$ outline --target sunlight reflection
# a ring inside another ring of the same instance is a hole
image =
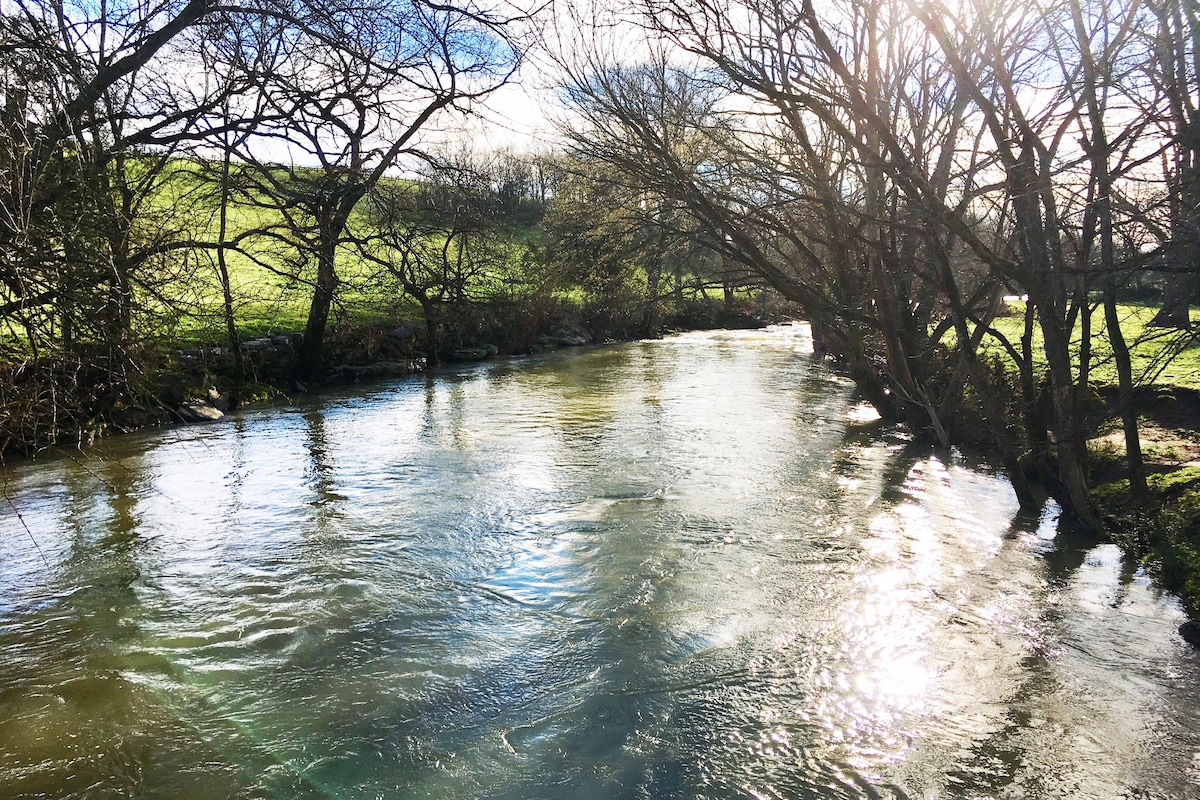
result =
[[[869,403],[865,402],[860,402],[849,410],[847,414],[847,419],[853,424],[863,425],[880,420],[881,416],[877,409]]]
[[[820,723],[826,743],[841,751],[840,761],[855,771],[845,776],[847,783],[874,776],[887,765],[905,761],[912,742],[933,710],[928,700],[937,693],[940,670],[933,650],[945,619],[930,606],[929,598],[950,595],[968,566],[947,558],[948,541],[987,538],[985,552],[999,547],[999,532],[976,520],[974,509],[962,509],[961,498],[951,486],[952,474],[940,460],[931,458],[913,463],[900,483],[902,499],[870,517],[860,547],[867,559],[853,581],[856,588],[842,609],[837,628],[844,632],[837,660],[841,669],[824,675],[824,690],[811,710]]]
[[[407,381],[378,394],[253,413],[254,423],[114,442],[113,465],[49,462],[13,475],[8,486],[31,531],[0,513],[0,648],[9,657],[0,681],[0,787],[55,774],[61,764],[109,795],[113,764],[131,767],[127,795],[186,796],[142,787],[232,780],[223,796],[438,797],[446,800],[584,798],[1055,797],[1192,796],[1200,772],[1196,657],[1174,633],[1183,613],[1147,585],[1112,547],[1058,533],[1056,506],[1039,520],[1019,515],[1007,482],[959,455],[939,456],[899,430],[852,431],[851,389],[792,351],[806,340],[780,331],[682,337]],[[13,791],[41,797],[31,783]]]

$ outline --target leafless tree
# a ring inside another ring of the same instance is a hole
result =
[[[442,350],[462,343],[446,341],[445,330],[458,318],[469,316],[469,306],[487,302],[504,280],[511,249],[501,229],[504,207],[512,199],[496,192],[487,174],[460,160],[458,164],[442,162],[424,171],[419,181],[390,181],[379,184],[368,198],[365,229],[359,240],[363,257],[381,268],[398,284],[402,291],[420,304],[426,324],[427,363],[432,366],[439,364]]]
[[[351,240],[351,220],[361,200],[407,157],[419,157],[420,132],[442,113],[469,111],[472,102],[502,85],[514,72],[521,52],[505,29],[513,17],[500,17],[469,5],[374,0],[366,3],[333,2],[295,4],[290,14],[256,21],[278,30],[273,36],[243,35],[239,40],[254,46],[263,41],[280,42],[269,67],[260,71],[257,95],[263,102],[263,115],[245,120],[249,135],[240,141],[235,158],[253,170],[254,183],[244,197],[276,216],[277,224],[263,233],[313,265],[312,298],[295,377],[303,385],[319,378],[326,325],[339,287],[338,259]],[[230,60],[250,61],[234,49]]]
[[[1118,264],[1118,242],[1145,239],[1134,214],[1116,218],[1116,187],[1138,176],[1155,146],[1134,103],[1116,100],[1142,89],[1127,86],[1147,19],[1139,4],[1073,4],[1047,10],[1033,5],[879,0],[838,3],[681,0],[649,0],[643,7],[651,27],[688,57],[717,72],[729,94],[742,98],[740,124],[721,114],[722,125],[697,121],[694,127],[725,148],[719,163],[737,166],[740,179],[720,188],[695,179],[695,170],[671,170],[668,179],[688,174],[687,188],[732,228],[772,233],[791,247],[790,260],[760,252],[750,259],[783,291],[806,306],[822,339],[834,341],[854,378],[915,423],[921,416],[944,442],[965,382],[971,386],[997,444],[1005,454],[1023,502],[1035,502],[1018,464],[1027,449],[1057,496],[1087,525],[1099,527],[1086,476],[1084,403],[1091,357],[1087,345],[1076,363],[1070,341],[1077,322],[1089,331],[1091,282],[1104,286],[1106,315],[1126,407],[1131,393],[1126,349],[1113,315],[1119,279],[1138,263],[1127,250]],[[980,362],[979,347],[985,336],[997,336],[1020,372],[1023,418],[1014,419],[995,374]],[[1005,290],[1030,296],[1026,335],[1019,346],[998,336],[989,323]],[[1032,345],[1035,326],[1044,343],[1050,412],[1043,415]],[[663,162],[663,149],[628,125],[623,135]],[[731,203],[727,186],[743,186],[757,172],[756,190]],[[1136,473],[1136,419],[1126,424]],[[954,353],[949,372],[940,353]],[[594,86],[596,77],[572,83]]]

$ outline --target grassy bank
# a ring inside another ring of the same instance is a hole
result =
[[[1140,390],[1136,400],[1150,496],[1142,504],[1133,501],[1125,461],[1124,441],[1117,420],[1107,420],[1088,445],[1092,461],[1094,491],[1113,539],[1163,587],[1179,595],[1190,617],[1200,617],[1200,390],[1182,386],[1162,386]]]
[[[223,409],[287,399],[297,390],[292,379],[306,309],[304,298],[270,304],[263,315],[239,322],[240,342],[236,353],[226,340],[220,318],[193,317],[155,335],[144,335],[124,353],[97,347],[79,351],[76,358],[0,362],[0,464],[6,455],[32,455],[49,445],[84,446],[97,438],[180,420],[182,406],[215,404]],[[623,304],[598,303],[570,293],[537,295],[469,304],[446,310],[438,325],[437,354],[441,363],[522,355],[568,346],[636,338],[678,330],[718,327],[751,327],[787,318],[789,309],[758,296],[739,295],[731,304],[713,297],[683,296],[658,303],[653,328],[647,330],[644,302],[632,297]],[[383,293],[351,295],[338,305],[327,335],[325,367],[319,385],[331,386],[414,373],[427,368],[431,349],[428,329],[419,306],[400,295]],[[120,369],[127,378],[118,385],[110,377]]]
[[[1150,495],[1144,503],[1135,503],[1131,497],[1124,438],[1117,412],[1117,376],[1102,315],[1095,314],[1090,342],[1088,414],[1096,422],[1088,443],[1092,486],[1112,538],[1163,587],[1179,595],[1189,615],[1200,618],[1200,339],[1200,312],[1193,311],[1193,328],[1186,331],[1149,326],[1158,310],[1158,305],[1129,303],[1119,306],[1122,333],[1130,347],[1132,371],[1137,385],[1135,399]],[[1024,326],[1024,303],[1010,303],[1009,313],[996,320],[993,327],[1015,344],[1019,342]],[[1076,325],[1073,347],[1077,365],[1083,340],[1083,324]],[[1033,346],[1035,363],[1040,360],[1041,338],[1035,327]],[[992,355],[999,356],[1002,348],[992,344]]]
[[[1200,343],[1195,326],[1200,323],[1200,309],[1192,312],[1193,330],[1187,331],[1165,328],[1151,327],[1149,323],[1159,311],[1159,305],[1139,303],[1122,303],[1118,307],[1122,333],[1129,345],[1133,376],[1137,384],[1200,389]],[[1105,328],[1102,312],[1094,311],[1091,322],[1089,382],[1099,385],[1116,385],[1117,379],[1110,342]],[[992,327],[1018,348],[1024,325],[1025,304],[1016,300],[1008,304],[1007,313],[994,321]],[[1043,368],[1041,334],[1035,325],[1033,337],[1034,363]],[[1077,321],[1072,344],[1077,364],[1083,338],[1083,324]],[[1000,355],[1003,349],[992,339],[985,339],[984,344],[993,354]]]

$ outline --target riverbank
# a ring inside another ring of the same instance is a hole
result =
[[[639,309],[604,309],[602,313],[562,301],[535,308],[473,309],[470,314],[444,320],[431,331],[425,320],[414,318],[367,322],[350,320],[331,327],[327,333],[324,364],[319,384],[297,384],[293,374],[303,334],[296,331],[276,331],[241,341],[237,350],[217,342],[145,341],[119,349],[79,348],[73,362],[28,360],[0,366],[0,464],[7,457],[29,457],[50,446],[85,447],[100,438],[168,424],[216,421],[226,412],[243,407],[289,401],[297,395],[363,381],[416,374],[438,364],[520,356],[567,347],[656,337],[676,331],[718,328],[753,328],[788,319],[793,310],[782,304],[741,297],[729,301],[697,296],[663,302],[652,320]]]
[[[1150,496],[1140,503],[1132,497],[1125,459],[1124,439],[1117,419],[1108,419],[1089,442],[1095,496],[1104,513],[1108,532],[1132,562],[1141,565],[1161,587],[1178,595],[1191,619],[1200,618],[1200,391],[1179,387],[1152,387],[1141,390],[1135,398],[1140,417],[1139,424]]]

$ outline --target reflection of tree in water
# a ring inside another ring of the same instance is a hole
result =
[[[139,505],[151,488],[141,453],[118,459],[72,461],[65,467],[63,477],[72,497],[66,502],[66,526],[70,533],[71,551],[62,566],[61,586],[75,588],[61,598],[77,609],[77,617],[100,641],[116,634],[119,638],[132,631],[127,618],[135,613],[140,605],[134,585],[141,579],[145,561],[154,550],[139,530],[142,522]],[[89,496],[95,499],[90,503],[83,499]]]
[[[1065,519],[1059,521],[1053,544],[1041,552],[1030,544],[1043,520],[1040,515],[1017,513],[1001,536],[999,550],[976,569],[952,570],[962,576],[930,585],[946,607],[924,610],[951,614],[929,630],[928,656],[954,659],[942,666],[930,692],[938,703],[918,726],[920,747],[887,772],[915,796],[937,795],[958,798],[1015,794],[1032,797],[1056,796],[1066,786],[1089,796],[1130,779],[1121,766],[1141,744],[1139,734],[1121,729],[1120,713],[1090,699],[1059,651],[1075,634],[1063,616],[1064,608],[1079,613],[1065,598],[1073,593],[1082,568],[1098,544],[1094,536]],[[879,513],[898,513],[922,488],[910,482],[928,471],[936,452],[923,444],[891,442],[891,452],[880,472]],[[1123,562],[1110,606],[1120,606],[1129,591],[1137,567]],[[871,460],[858,454],[845,456],[839,469],[848,470]],[[1091,753],[1088,744],[1097,736],[1111,737]],[[981,519],[996,509],[975,509]],[[947,767],[939,771],[937,752]],[[860,439],[856,446],[872,446]]]
[[[246,482],[248,475],[248,447],[249,433],[247,420],[239,414],[226,422],[232,428],[232,435],[228,437],[232,446],[229,458],[229,468],[224,477],[223,486],[225,501],[222,505],[222,518],[227,526],[236,526],[239,515],[245,507],[246,498],[244,496]]]
[[[1042,555],[1045,571],[1045,577],[1049,587],[1060,590],[1068,586],[1072,579],[1086,560],[1088,552],[1099,543],[1095,534],[1086,530],[1072,520],[1064,516],[1059,519],[1056,528],[1053,547]]]
[[[313,509],[314,520],[318,534],[338,534],[337,523],[344,517],[342,506],[347,497],[337,491],[338,479],[327,436],[325,415],[322,411],[313,409],[304,413],[306,439],[305,444],[308,460],[305,470],[305,481],[313,494],[309,504]]]
[[[1006,724],[1011,686],[1025,681],[1029,691],[1038,691],[1039,675],[1027,673],[1031,650],[1021,631],[1023,610],[1007,621],[1013,594],[1041,584],[1017,534],[995,529],[1001,507],[979,508],[1002,501],[994,487],[987,496],[976,495],[960,466],[979,467],[892,427],[878,424],[850,427],[833,469],[845,491],[837,498],[844,530],[854,530],[857,544],[848,556],[848,591],[839,602],[844,614],[835,626],[819,634],[828,670],[839,673],[848,689],[836,690],[837,680],[806,687],[817,718],[833,714],[830,724],[846,729],[842,739],[826,740],[816,751],[849,767],[838,777],[849,796],[927,796],[952,790],[959,777],[939,775],[946,764],[973,764],[961,771],[993,781],[996,791],[1008,785],[1011,777],[985,746]],[[1032,597],[1028,604],[1041,608],[1041,598]],[[894,703],[887,702],[891,691],[898,692]]]
[[[512,781],[481,795],[488,798],[613,798],[695,796],[683,763],[664,758],[673,745],[662,738],[675,715],[676,698],[672,689],[679,681],[679,641],[670,619],[669,584],[681,553],[670,539],[650,534],[662,503],[631,500],[610,505],[595,520],[566,522],[559,536],[581,526],[595,534],[595,547],[575,569],[582,570],[587,596],[575,599],[562,615],[521,653],[515,653],[510,676],[517,685],[511,696],[527,699],[508,710],[505,742],[524,765]],[[660,780],[668,769],[679,782],[672,790]]]
[[[154,577],[163,569],[157,544],[144,534],[142,504],[155,488],[141,453],[120,458],[74,457],[55,466],[66,490],[56,511],[67,548],[52,580],[42,589],[43,602],[6,616],[0,632],[0,665],[0,784],[21,796],[90,796],[97,786],[122,795],[168,796],[183,791],[192,764],[215,756],[190,726],[178,720],[148,685],[126,677],[134,672],[148,677],[168,673],[171,667],[162,657],[143,651],[140,622],[147,611],[141,595],[154,592]],[[216,797],[236,795],[239,780],[213,773],[199,796]]]
[[[485,795],[490,798],[544,797],[681,798],[743,795],[751,788],[774,787],[795,798],[835,796],[816,785],[833,774],[816,764],[798,764],[802,752],[779,738],[778,720],[764,717],[764,704],[785,703],[799,690],[794,672],[776,658],[774,637],[783,601],[793,590],[782,585],[792,575],[793,544],[776,544],[762,524],[789,532],[794,525],[786,509],[764,514],[763,507],[778,509],[774,502],[709,501],[712,518],[690,518],[693,507],[670,499],[628,498],[606,505],[589,538],[595,549],[587,555],[588,607],[595,611],[586,627],[587,638],[563,652],[563,661],[538,667],[552,675],[579,669],[578,658],[601,666],[590,680],[570,690],[577,700],[565,710],[554,693],[541,698],[546,715],[514,729],[508,737],[521,756],[537,760],[528,780]],[[808,459],[801,465],[786,460],[778,467],[763,470],[759,492],[793,491],[820,490],[829,478]],[[638,442],[659,453],[685,450],[658,403],[643,412],[652,430],[638,430]],[[811,437],[825,438],[830,431],[805,427],[797,419],[797,437],[807,449]],[[656,384],[647,374],[637,383],[660,395],[670,385],[670,376]],[[796,397],[796,408],[821,397]],[[808,734],[795,725],[792,733],[798,740]],[[556,784],[547,785],[547,775],[562,776]],[[737,417],[744,424],[753,424],[753,417]]]

